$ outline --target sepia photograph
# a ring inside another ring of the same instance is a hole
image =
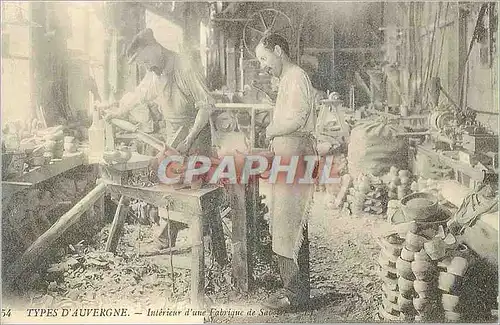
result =
[[[1,1],[1,125],[2,129],[1,276],[1,324],[49,324],[360,323],[498,323],[498,238],[499,220],[498,201],[499,103],[498,2],[464,1],[17,1]]]

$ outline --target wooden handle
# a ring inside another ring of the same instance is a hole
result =
[[[137,134],[137,138],[153,147],[161,152],[162,152],[167,149],[167,148],[166,144],[162,143],[158,140],[153,137],[150,136],[145,133],[141,132],[138,132]]]

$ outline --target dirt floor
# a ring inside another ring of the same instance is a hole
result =
[[[380,250],[374,239],[390,231],[390,226],[379,217],[342,216],[337,210],[328,211],[326,207],[326,192],[316,192],[314,206],[309,228],[311,259],[312,304],[309,310],[295,313],[277,314],[261,309],[259,303],[279,286],[278,273],[267,265],[257,265],[257,288],[247,295],[238,294],[231,290],[230,267],[221,268],[207,256],[207,312],[205,320],[211,322],[308,322],[317,323],[340,322],[369,322],[377,320],[376,313],[381,297],[381,282],[378,275],[377,256]],[[21,299],[34,307],[56,308],[101,307],[127,306],[136,310],[146,310],[150,308],[165,308],[181,310],[188,308],[190,271],[185,268],[176,268],[172,279],[170,255],[141,256],[152,249],[153,239],[159,226],[127,225],[116,255],[103,252],[109,225],[102,230],[94,243],[83,242],[69,247],[66,254],[46,272],[40,272],[34,286]],[[181,231],[177,245],[182,247],[187,241],[187,231]],[[172,257],[178,265],[183,259],[189,263],[189,254]],[[263,185],[260,192],[265,194],[267,190]],[[245,316],[236,316],[240,311]],[[252,309],[256,314],[249,316]]]
[[[326,207],[326,192],[316,192],[314,205],[309,226],[311,257],[310,256],[311,273],[312,301],[310,310],[294,313],[278,314],[261,310],[259,304],[272,290],[263,289],[231,304],[224,304],[221,309],[246,310],[251,309],[256,310],[256,316],[234,317],[213,317],[210,321],[221,322],[225,321],[238,322],[276,323],[287,322],[312,323],[355,322],[370,322],[377,321],[377,311],[381,297],[381,282],[378,269],[377,260],[380,249],[376,243],[375,238],[391,231],[391,226],[379,217],[370,217],[342,216],[338,210],[328,211]],[[261,187],[261,192],[265,193],[266,189]]]

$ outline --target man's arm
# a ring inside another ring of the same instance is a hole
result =
[[[307,119],[311,113],[311,106],[310,99],[311,89],[309,80],[304,72],[300,71],[295,78],[290,78],[286,85],[287,93],[284,97],[284,101],[276,104],[278,108],[283,110],[283,114],[279,116],[279,120],[273,121],[266,131],[268,137],[272,138],[278,136],[282,136],[293,133],[305,125]]]
[[[208,89],[205,84],[204,79],[198,71],[193,67],[187,70],[187,62],[180,61],[181,68],[178,71],[176,78],[179,86],[183,88],[184,92],[190,94],[191,99],[195,102],[195,107],[197,111],[197,115],[194,124],[184,142],[184,146],[190,147],[198,136],[202,129],[208,124],[209,120],[210,109],[214,102],[214,101],[210,95]]]
[[[112,111],[110,115],[114,117],[121,117],[126,116],[130,110],[139,104],[143,104],[153,100],[157,97],[156,90],[157,89],[155,83],[158,81],[153,72],[148,71],[137,87],[131,92],[126,93],[118,102],[116,108]]]
[[[209,121],[209,117],[210,109],[208,104],[205,103],[201,104],[202,103],[196,105],[203,105],[203,106],[196,109],[198,110],[194,124],[187,137],[187,139],[188,143],[192,144],[197,137],[201,131],[207,124]]]

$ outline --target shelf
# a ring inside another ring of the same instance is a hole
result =
[[[424,154],[430,157],[436,159],[440,163],[442,163],[453,169],[461,172],[468,176],[475,181],[482,181],[484,177],[484,174],[482,170],[473,167],[463,162],[456,160],[445,155],[441,153],[438,153],[430,148],[420,145],[417,148],[417,152]]]

